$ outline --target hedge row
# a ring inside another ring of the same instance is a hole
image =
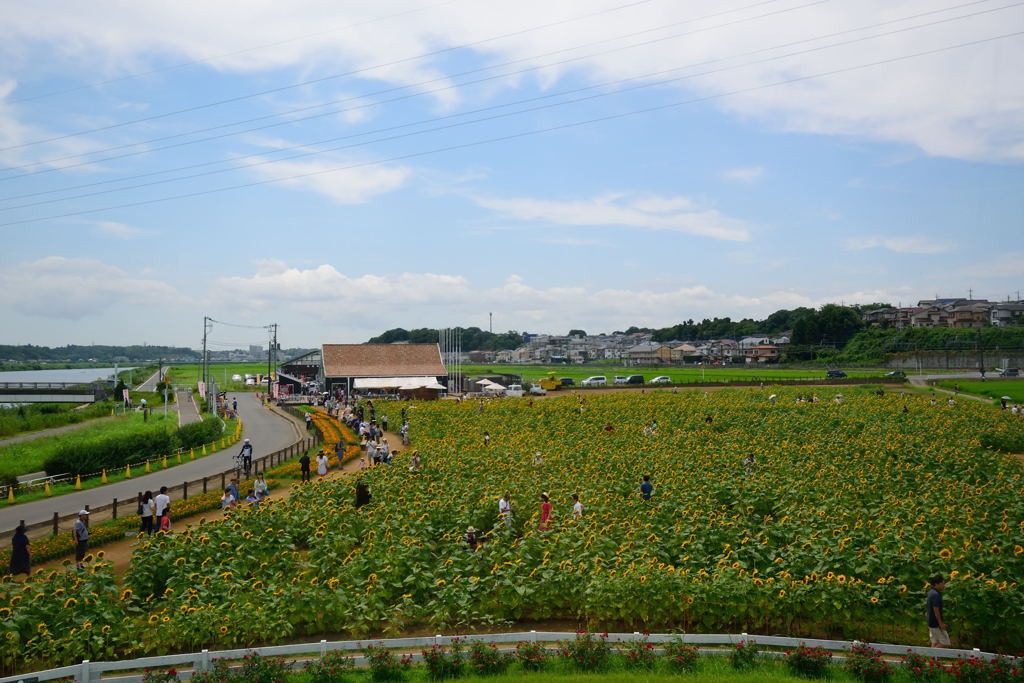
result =
[[[164,425],[157,424],[126,434],[114,434],[73,442],[64,446],[44,462],[44,470],[50,475],[68,473],[75,475],[96,473],[102,470],[112,470],[155,457],[171,453],[180,448],[187,449],[214,441],[221,435],[222,424],[217,417],[208,417],[199,422],[184,425],[169,433]]]

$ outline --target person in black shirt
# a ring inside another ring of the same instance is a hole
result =
[[[940,575],[936,575],[930,579],[931,588],[928,592],[926,601],[927,609],[927,621],[931,646],[942,648],[949,647],[950,643],[943,611],[943,602],[941,593],[945,587],[944,578]]]
[[[368,485],[360,480],[356,482],[355,499],[355,503],[354,507],[357,509],[360,507],[369,503],[372,497]]]
[[[308,453],[304,453],[299,459],[301,477],[301,481],[306,482],[310,481],[310,459]]]

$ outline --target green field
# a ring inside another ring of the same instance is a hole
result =
[[[945,380],[935,383],[939,387],[952,391],[957,384],[961,392],[979,396],[986,396],[994,399],[998,399],[1003,396],[1009,396],[1011,401],[1015,403],[1024,403],[1024,378],[1015,380],[1004,380],[983,382],[979,381],[967,381]]]
[[[464,365],[462,369],[465,375],[472,376],[505,373],[519,374],[527,382],[542,378],[553,372],[555,377],[570,377],[578,384],[582,380],[595,375],[605,375],[610,386],[616,376],[642,375],[647,383],[656,376],[668,376],[674,383],[750,381],[761,381],[768,382],[803,379],[825,379],[826,368],[783,369],[759,367],[751,368],[739,366],[734,368],[664,367],[624,367],[620,365],[568,365],[550,366],[528,365]],[[862,369],[846,371],[849,377],[879,377],[889,371],[885,368],[875,369]]]
[[[17,476],[43,470],[43,463],[66,443],[97,437],[131,433],[144,425],[142,413],[134,412],[128,416],[83,427],[74,431],[54,436],[48,436],[0,448],[0,477],[7,475]],[[170,411],[166,416],[161,412],[155,411],[149,416],[148,423],[166,421],[168,427],[177,426],[177,415]]]
[[[258,391],[260,387],[245,386],[244,381],[234,381],[230,378],[234,375],[239,375],[243,377],[247,374],[256,375],[267,375],[267,362],[249,362],[247,363],[213,364],[208,366],[208,374],[216,383],[219,391]],[[168,373],[172,384],[196,386],[201,373],[201,367],[194,364],[180,366],[172,366]],[[263,382],[263,389],[267,385]]]

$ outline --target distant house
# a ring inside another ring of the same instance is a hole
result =
[[[745,354],[754,348],[755,346],[769,344],[771,340],[768,335],[752,335],[739,340],[738,347],[741,352]]]
[[[987,302],[978,302],[965,305],[950,307],[947,318],[949,327],[954,328],[980,328],[990,323],[990,311],[992,306]]]
[[[770,344],[761,344],[753,347],[745,353],[746,362],[751,363],[771,363],[778,362],[779,356],[779,350],[777,346]]]
[[[699,359],[702,355],[694,345],[689,343],[684,343],[670,347],[670,353],[671,361],[678,363]]]
[[[670,347],[657,342],[645,342],[629,348],[626,352],[626,357],[629,362],[634,365],[652,365],[672,362],[672,352]]]
[[[990,310],[990,324],[1001,327],[1024,324],[1024,303],[1019,302],[1015,303],[995,303]]]

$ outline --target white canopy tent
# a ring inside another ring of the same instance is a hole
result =
[[[383,377],[355,378],[352,383],[356,389],[396,389],[411,390],[423,388],[442,388],[438,383],[436,377],[430,376],[424,376],[420,377]]]

